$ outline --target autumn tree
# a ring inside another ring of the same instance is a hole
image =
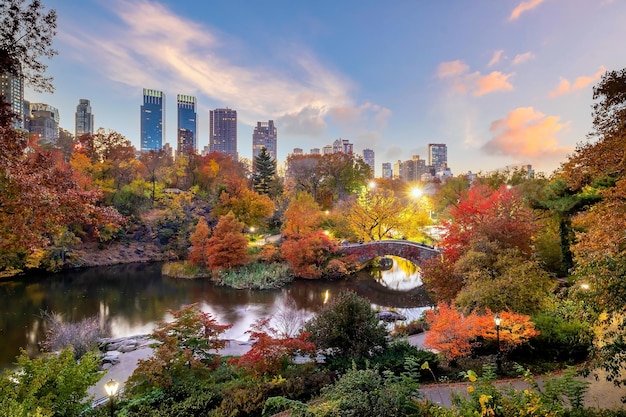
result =
[[[316,346],[307,340],[309,336],[307,332],[302,332],[295,336],[284,334],[270,324],[270,318],[261,318],[256,321],[246,333],[250,335],[250,339],[255,341],[250,350],[240,357],[231,359],[229,362],[239,368],[244,369],[247,373],[260,377],[264,375],[277,375],[285,371],[288,365],[292,364],[297,355],[310,355],[314,353]]]
[[[514,313],[506,310],[497,312],[501,319],[499,335],[495,327],[494,320],[495,315],[489,308],[480,314],[474,313],[464,315],[448,303],[439,303],[435,310],[427,310],[426,315],[426,320],[430,328],[424,342],[427,347],[438,350],[448,360],[454,360],[470,354],[473,347],[479,346],[478,337],[486,341],[495,341],[499,337],[501,348],[505,351],[509,351],[535,337],[539,335],[528,315]]]
[[[247,227],[254,226],[262,226],[272,214],[275,208],[274,204],[267,194],[259,194],[254,191],[249,189],[245,180],[236,178],[230,178],[225,181],[225,188],[221,193],[218,201],[212,212],[214,216],[218,217],[230,212],[234,214],[236,219]]]
[[[624,341],[626,334],[626,266],[626,248],[624,234],[626,226],[626,69],[606,72],[593,90],[594,128],[591,134],[591,140],[578,146],[574,153],[562,167],[562,173],[568,184],[569,188],[582,194],[595,193],[600,199],[593,206],[575,216],[572,221],[576,234],[576,243],[572,247],[575,263],[574,275],[577,280],[587,284],[587,288],[581,296],[585,303],[593,308],[597,315],[597,339],[595,345],[595,353],[600,365],[608,374],[608,378],[616,382],[624,382],[623,372],[626,367]]]
[[[234,159],[229,155],[219,152],[212,152],[204,156],[196,156],[196,165],[194,169],[194,173],[193,186],[197,188],[198,193],[207,197],[210,201],[217,200],[224,188],[224,184],[230,179],[245,179],[247,172],[242,163]]]
[[[531,314],[542,310],[549,303],[550,296],[556,287],[556,283],[541,266],[538,261],[524,256],[515,248],[501,250],[495,242],[477,240],[470,243],[470,247],[456,262],[454,268],[454,276],[463,276],[463,286],[455,297],[455,305],[465,312],[491,310],[499,311],[508,310],[526,314]]]
[[[220,269],[238,267],[248,263],[248,254],[247,256],[248,241],[243,232],[244,225],[236,220],[234,214],[228,213],[220,218],[214,229],[211,237],[206,241],[205,250],[205,254],[207,261],[207,266],[212,270],[216,271]]]
[[[321,210],[311,194],[304,192],[298,192],[293,197],[284,213],[283,232],[286,236],[294,236],[303,235],[318,230],[323,218]]]
[[[465,276],[457,273],[446,277],[447,272],[455,270],[455,264],[472,246],[473,242],[493,242],[499,250],[515,249],[523,257],[530,258],[532,251],[532,238],[537,226],[531,209],[526,206],[518,189],[501,186],[497,191],[484,185],[471,187],[463,198],[450,211],[451,219],[443,223],[447,233],[439,243],[443,257],[426,262],[423,268],[423,279],[426,286],[439,301],[450,300],[457,295],[453,292],[461,287]]]
[[[224,348],[226,341],[220,336],[233,325],[220,325],[215,318],[208,313],[202,312],[197,303],[184,306],[179,310],[167,310],[173,317],[172,322],[160,322],[150,337],[156,341],[154,345],[154,354],[148,359],[138,361],[138,365],[126,384],[128,391],[137,394],[156,388],[166,389],[182,381],[206,376],[208,372],[215,369],[219,364],[219,350]]]
[[[336,243],[330,239],[327,235],[320,231],[316,231],[302,235],[292,236],[283,241],[281,248],[281,253],[283,257],[287,262],[293,274],[298,277],[312,279],[320,278],[325,272],[333,256],[337,251]]]
[[[189,260],[192,264],[204,267],[208,266],[207,251],[207,246],[210,236],[210,231],[207,223],[205,217],[199,217],[195,230],[190,236],[190,240],[191,246],[189,254]]]
[[[41,1],[33,0],[26,4],[24,0],[1,0],[0,5],[0,64],[0,74],[8,74],[14,76],[23,76],[27,83],[39,91],[53,92],[52,77],[44,77],[47,66],[42,62],[42,58],[51,58],[58,53],[52,47],[53,38],[56,34],[56,13],[55,9],[45,10]]]
[[[301,192],[307,193],[312,196],[313,200],[317,202],[318,192],[323,179],[318,169],[319,162],[322,155],[309,154],[305,155],[292,155],[287,156],[287,167],[286,178],[288,179],[285,185],[287,190],[291,193],[296,195]]]
[[[323,180],[321,186],[331,198],[330,202],[326,200],[324,206],[332,204],[335,201],[340,200],[362,189],[374,175],[370,166],[364,162],[360,156],[350,153],[337,152],[331,154],[323,155],[320,160],[317,168],[319,175]]]
[[[165,150],[159,149],[161,150],[151,150],[147,152],[142,152],[139,159],[143,165],[143,169],[146,180],[151,184],[151,200],[153,204],[155,200],[157,184],[164,176],[166,167],[172,165],[173,161],[170,156],[166,154]]]

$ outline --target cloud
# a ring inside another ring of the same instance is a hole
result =
[[[207,26],[177,15],[166,7],[151,0],[115,0],[106,4],[119,20],[111,26],[97,32],[87,30],[80,32],[74,27],[63,33],[63,39],[72,44],[76,50],[96,50],[97,54],[83,58],[83,65],[93,67],[101,76],[138,90],[144,87],[200,96],[199,101],[214,102],[237,109],[239,118],[244,123],[254,125],[256,121],[270,118],[286,123],[280,127],[282,132],[298,132],[304,135],[318,136],[327,126],[327,118],[331,109],[339,107],[359,112],[364,105],[378,118],[384,118],[385,110],[370,103],[360,105],[354,102],[351,92],[353,85],[351,81],[322,63],[302,45],[287,44],[273,45],[265,51],[269,59],[259,60],[238,40]]]
[[[560,82],[556,89],[550,92],[549,95],[552,98],[556,97],[560,95],[580,90],[585,88],[601,78],[602,75],[606,72],[606,68],[604,66],[600,66],[599,70],[591,76],[581,76],[575,79],[573,84],[568,80],[566,78],[560,77]]]
[[[517,65],[522,63],[530,59],[534,58],[534,54],[531,52],[527,52],[525,53],[516,55],[513,60],[512,63],[513,65]]]
[[[517,20],[522,14],[535,8],[541,4],[545,0],[527,0],[522,2],[516,6],[509,17],[509,21]]]
[[[537,160],[548,159],[558,157],[562,158],[572,149],[558,145],[557,134],[569,126],[569,122],[561,123],[558,116],[546,116],[532,107],[516,108],[516,109],[508,113],[505,118],[495,121],[491,125],[490,130],[495,136],[482,147],[483,151],[490,155],[496,155]]]
[[[514,89],[512,84],[507,80],[514,74],[504,74],[498,71],[494,71],[489,74],[484,76],[477,75],[476,86],[472,94],[475,96],[481,96],[498,91],[510,91]]]
[[[479,72],[469,73],[469,66],[460,60],[439,63],[437,74],[439,79],[451,79],[452,90],[459,94],[465,94],[470,91],[473,96],[482,96],[493,92],[502,91],[509,91],[514,89],[513,85],[508,81],[515,73],[505,74],[498,71],[494,71],[484,76]]]
[[[469,66],[460,60],[454,60],[456,61],[444,62],[439,64],[437,72],[437,75],[439,79],[454,77],[460,75],[469,71]]]
[[[489,68],[495,65],[499,62],[500,62],[504,50],[499,50],[495,51],[491,59],[487,65],[488,69]]]

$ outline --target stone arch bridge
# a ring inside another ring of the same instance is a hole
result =
[[[440,252],[431,246],[420,243],[404,240],[383,240],[379,241],[373,241],[361,244],[353,244],[342,246],[340,250],[348,256],[355,255],[357,264],[363,265],[375,258],[387,255],[397,256],[409,260],[419,266],[420,266],[427,260],[440,255]]]

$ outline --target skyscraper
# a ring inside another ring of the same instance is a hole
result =
[[[178,125],[177,134],[177,154],[184,152],[196,151],[197,147],[197,123],[196,102],[196,98],[192,96],[178,94],[177,99]]]
[[[363,149],[363,158],[364,162],[370,166],[373,176],[375,173],[375,154],[374,150],[366,148],[367,149]]]
[[[57,108],[44,103],[30,103],[30,133],[34,135],[43,143],[56,144],[59,137],[59,123],[60,119],[59,112]]]
[[[0,76],[0,94],[4,103],[8,103],[11,109],[11,111],[15,113],[17,117],[14,123],[14,127],[22,129],[24,128],[24,120],[26,115],[24,112],[23,100],[24,102],[24,81],[22,75],[14,75],[4,74]]]
[[[252,140],[253,149],[253,159],[259,155],[262,148],[265,148],[267,152],[275,162],[277,159],[277,130],[272,119],[267,122],[257,122],[257,126],[254,128]]]
[[[141,137],[141,151],[146,152],[152,150],[159,150],[163,147],[165,127],[165,96],[162,91],[143,88],[143,104],[141,107],[141,119],[140,123]]]
[[[89,99],[79,99],[79,103],[77,106],[75,116],[75,137],[77,138],[81,136],[86,133],[93,134],[94,128],[94,117],[90,103]]]
[[[234,160],[238,160],[237,143],[237,111],[227,108],[210,110],[209,121],[209,144],[210,152],[221,152],[232,156]]]
[[[428,164],[434,168],[435,173],[445,170],[447,167],[447,146],[444,144],[428,144]]]

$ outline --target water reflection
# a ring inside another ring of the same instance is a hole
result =
[[[177,280],[161,276],[161,264],[131,264],[74,271],[56,275],[28,276],[20,281],[0,282],[0,302],[3,306],[0,317],[0,369],[10,365],[19,353],[19,348],[24,348],[32,355],[37,353],[46,331],[42,311],[59,313],[66,321],[78,321],[86,317],[97,316],[102,326],[109,326],[113,337],[118,337],[151,332],[159,321],[168,320],[167,309],[177,310],[189,303],[199,303],[203,311],[211,312],[221,324],[233,324],[224,337],[235,339],[247,339],[246,332],[257,319],[296,311],[299,318],[308,319],[326,303],[343,290],[351,290],[371,301],[374,307],[393,308],[412,318],[417,318],[430,302],[421,287],[407,284],[416,282],[415,278],[405,278],[401,273],[388,271],[374,279],[369,272],[363,271],[346,280],[328,281],[299,280],[280,290],[251,291],[219,287],[206,280]],[[406,268],[401,259],[398,268]],[[402,282],[397,286],[393,280]]]
[[[392,256],[386,256],[386,258],[390,258],[393,262],[392,267],[386,270],[382,270],[374,269],[370,271],[374,279],[386,287],[400,291],[404,291],[414,289],[421,286],[422,284],[420,268],[412,262],[400,257]]]

